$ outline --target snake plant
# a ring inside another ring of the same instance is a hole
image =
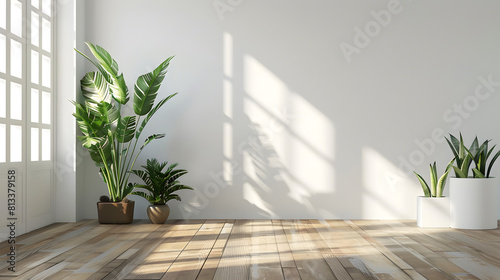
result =
[[[81,80],[81,89],[83,97],[83,102],[72,101],[76,108],[74,116],[82,133],[78,138],[89,152],[107,186],[111,201],[119,202],[132,192],[133,186],[128,180],[136,160],[141,152],[151,141],[164,137],[164,134],[153,134],[147,137],[137,150],[137,144],[144,129],[153,116],[167,101],[177,94],[176,93],[163,98],[155,106],[155,101],[157,97],[159,88],[167,72],[167,68],[172,57],[167,59],[151,72],[143,75],[138,78],[134,87],[133,108],[135,114],[125,116],[123,111],[130,98],[123,74],[119,72],[118,64],[104,48],[90,43],[86,43],[91,52],[97,61],[91,59],[80,51],[75,49],[79,53],[93,63],[97,71],[87,73]]]
[[[496,146],[495,145],[489,149],[488,145],[491,140],[486,140],[480,146],[476,135],[469,149],[466,148],[463,141],[462,135],[460,133],[460,140],[450,134],[450,140],[446,138],[447,141],[455,157],[458,166],[453,166],[457,178],[467,178],[470,165],[473,161],[475,164],[475,168],[472,168],[473,174],[472,172],[473,178],[489,178],[491,170],[495,162],[500,155],[500,150],[496,153],[488,164],[488,159]]]
[[[144,184],[138,185],[134,185],[134,188],[137,188],[147,190],[147,192],[141,191],[134,191],[132,194],[141,196],[149,201],[152,205],[165,205],[170,200],[175,199],[180,201],[181,199],[179,195],[173,193],[179,190],[186,189],[193,189],[190,187],[182,184],[176,179],[188,173],[186,170],[180,169],[174,169],[178,166],[177,162],[168,166],[167,162],[160,163],[157,159],[154,158],[150,160],[148,158],[146,166],[140,166],[145,170],[132,170],[133,173],[143,180]],[[164,171],[163,171],[167,166],[169,167]]]
[[[425,197],[442,197],[443,192],[446,182],[447,176],[451,170],[454,159],[452,159],[448,164],[443,175],[438,179],[437,172],[436,162],[430,165],[430,185],[424,180],[422,176],[418,174],[414,171],[414,172],[418,179],[420,183],[424,193]]]
[[[460,141],[454,136],[450,133],[450,140],[445,137],[446,140],[452,151],[454,155],[456,166],[453,166],[454,171],[457,178],[468,178],[468,172],[472,159],[471,155],[467,151],[467,149],[464,144],[463,138],[460,132]]]

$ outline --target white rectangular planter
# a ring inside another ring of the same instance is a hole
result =
[[[443,227],[448,228],[450,225],[450,201],[448,197],[438,197],[440,198],[419,196],[417,199],[417,225],[420,227]]]
[[[450,178],[450,212],[451,216],[450,225],[452,228],[465,229],[496,229],[498,217],[498,184],[496,178]]]

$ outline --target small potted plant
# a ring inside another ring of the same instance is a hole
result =
[[[146,145],[156,139],[162,138],[165,134],[153,134],[146,138],[142,144],[137,145],[144,129],[153,116],[174,94],[168,96],[155,103],[159,88],[167,72],[167,68],[172,57],[167,59],[151,72],[143,75],[138,78],[134,88],[133,104],[134,114],[130,115],[124,115],[124,111],[130,98],[123,74],[119,73],[118,64],[105,49],[99,46],[88,43],[86,44],[97,61],[92,60],[80,51],[75,50],[93,63],[97,71],[87,73],[81,81],[82,101],[72,103],[76,106],[73,114],[82,133],[78,138],[89,152],[91,158],[99,169],[100,175],[108,189],[109,196],[102,196],[97,205],[99,223],[129,223],[133,222],[134,202],[125,198],[134,190],[132,184],[128,180],[137,158]]]
[[[188,189],[192,190],[191,187],[181,184],[178,180],[180,177],[188,173],[186,170],[180,169],[174,169],[178,166],[177,162],[168,166],[168,162],[161,163],[156,159],[154,158],[150,160],[148,158],[146,166],[140,166],[145,170],[134,170],[131,172],[141,178],[144,184],[135,184],[133,189],[142,189],[146,191],[141,190],[133,192],[132,194],[141,196],[151,203],[147,209],[148,216],[152,223],[157,224],[164,224],[169,215],[170,209],[167,202],[173,199],[180,201],[181,199],[179,195],[173,193],[179,190]]]
[[[461,134],[459,139],[450,134],[450,139],[446,139],[454,155],[456,164],[453,168],[455,172],[456,177],[450,178],[450,225],[452,228],[469,229],[493,229],[497,228],[498,213],[498,186],[496,178],[490,176],[491,170],[496,160],[500,155],[500,151],[496,153],[488,164],[488,158],[491,156],[496,145],[490,148],[488,147],[490,140],[486,140],[480,145],[476,136],[469,149],[466,148]],[[469,171],[473,161],[475,166],[472,170],[471,177],[469,177]]]
[[[434,164],[430,164],[430,187],[420,174],[415,173],[422,187],[424,194],[424,196],[417,197],[417,225],[420,227],[449,227],[450,223],[450,213],[449,198],[443,196],[443,192],[446,182],[447,177],[452,168],[453,159],[447,166],[443,175],[438,180],[436,162]]]

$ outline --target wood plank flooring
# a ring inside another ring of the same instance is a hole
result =
[[[172,220],[163,225],[154,225],[145,220],[137,220],[131,225],[100,225],[94,220],[85,220],[77,223],[64,223],[54,224],[18,237],[16,241],[16,273],[9,271],[6,258],[10,245],[5,242],[0,243],[0,279],[180,279],[184,280],[195,279],[342,279],[500,279],[500,230],[483,230],[425,229],[417,227],[415,221],[329,220]]]

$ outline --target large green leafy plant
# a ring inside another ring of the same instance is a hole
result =
[[[84,102],[73,102],[76,108],[74,115],[82,134],[79,138],[100,171],[102,177],[108,188],[110,199],[115,202],[119,202],[132,192],[133,186],[128,180],[136,160],[141,152],[151,141],[164,137],[164,134],[155,134],[148,136],[137,150],[137,145],[144,129],[155,113],[171,98],[177,94],[176,93],[162,99],[155,105],[155,101],[161,84],[167,72],[167,68],[173,56],[165,60],[153,71],[138,78],[134,87],[133,108],[135,114],[124,116],[123,110],[129,101],[129,92],[122,73],[119,73],[118,64],[105,49],[87,42],[88,47],[97,61],[91,59],[80,51],[76,51],[93,63],[97,69],[97,71],[87,73],[81,81],[81,88]]]
[[[171,164],[169,167],[168,162],[161,163],[156,159],[154,158],[150,160],[148,158],[146,166],[140,166],[145,170],[132,170],[133,173],[143,180],[144,184],[138,185],[134,185],[134,188],[138,188],[146,190],[148,191],[138,191],[131,193],[133,194],[141,196],[148,200],[152,205],[165,205],[170,200],[175,199],[180,201],[181,199],[179,195],[173,193],[179,190],[186,189],[192,190],[191,187],[181,184],[177,179],[188,173],[186,170],[180,169],[175,169],[178,165],[177,163]],[[163,171],[167,165],[168,167],[165,171]]]
[[[450,134],[450,139],[446,138],[447,141],[454,155],[457,166],[453,166],[454,171],[457,178],[468,178],[468,171],[472,162],[475,162],[475,168],[472,168],[473,174],[472,172],[473,178],[489,178],[491,170],[495,162],[500,155],[500,150],[496,153],[488,165],[488,159],[492,153],[496,145],[490,148],[488,147],[490,140],[486,140],[480,146],[476,136],[468,150],[465,146],[462,135],[460,133],[460,139]]]
[[[436,163],[430,165],[430,186],[425,180],[422,176],[418,174],[414,171],[414,172],[418,179],[422,187],[425,197],[442,197],[443,192],[446,182],[447,177],[452,167],[453,159],[447,166],[443,175],[442,175],[438,179]]]

